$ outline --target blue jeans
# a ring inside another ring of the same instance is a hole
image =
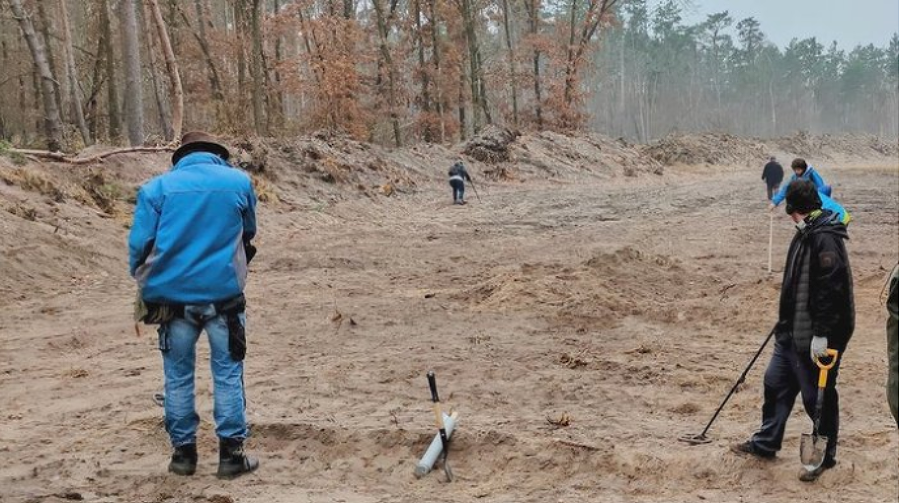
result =
[[[454,202],[464,201],[465,184],[462,180],[454,179],[449,181],[453,192],[453,196]]]
[[[159,327],[159,346],[163,358],[165,381],[165,426],[174,447],[196,442],[196,433],[200,421],[195,406],[195,374],[196,344],[202,330],[207,332],[210,348],[210,361],[214,387],[214,416],[218,438],[246,438],[248,433],[245,415],[245,399],[243,379],[243,362],[234,361],[229,352],[229,335],[225,316],[217,314],[213,305],[185,305],[184,318],[175,318]],[[245,323],[244,315],[240,314],[241,322]]]

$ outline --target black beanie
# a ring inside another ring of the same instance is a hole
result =
[[[788,187],[786,194],[786,206],[785,210],[787,214],[798,213],[807,214],[822,207],[821,199],[814,183],[807,180],[794,180]]]

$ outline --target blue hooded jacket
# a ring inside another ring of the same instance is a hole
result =
[[[129,237],[130,274],[138,281],[144,301],[184,304],[206,304],[230,299],[242,293],[246,282],[247,266],[245,247],[256,234],[255,197],[250,177],[240,170],[233,168],[217,155],[204,152],[196,152],[184,156],[169,172],[152,179],[142,186],[138,193],[133,225]]]
[[[812,181],[816,186],[817,190],[821,195],[830,196],[831,194],[831,186],[827,185],[822,178],[812,166],[808,166],[804,173],[798,177],[795,172],[784,186],[783,185],[777,194],[773,195],[771,202],[776,206],[780,205],[785,200],[787,189],[791,182],[800,179]]]
[[[836,217],[838,221],[846,226],[850,223],[851,219],[849,212],[845,210],[845,208],[836,201],[820,191],[818,194],[822,203],[822,209],[829,210],[836,214]]]

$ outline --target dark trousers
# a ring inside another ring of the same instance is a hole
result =
[[[449,181],[453,192],[453,198],[454,202],[464,201],[465,184],[462,180],[454,179]]]
[[[803,404],[808,416],[814,419],[819,369],[807,354],[801,354],[794,350],[792,343],[778,341],[764,377],[764,404],[762,410],[762,427],[750,438],[756,450],[773,454],[781,449],[786,425],[798,393],[802,396]],[[829,440],[826,450],[826,460],[835,460],[839,421],[838,395],[836,385],[840,361],[829,371],[821,414],[819,435],[827,436]]]
[[[779,190],[780,186],[780,182],[772,184],[767,182],[767,198],[771,201],[774,194]]]

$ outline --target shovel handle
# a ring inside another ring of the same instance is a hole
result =
[[[437,389],[435,375],[433,371],[428,371],[427,377],[432,399],[436,425],[440,432],[443,440],[445,440],[446,435],[440,401]]]
[[[436,384],[436,379],[434,371],[429,371],[427,374],[427,378],[432,399],[433,403],[439,403],[440,401]]]
[[[832,349],[828,349],[827,353],[831,358],[830,362],[826,364],[822,362],[820,358],[816,358],[816,363],[820,370],[819,374],[818,387],[821,388],[826,388],[828,371],[836,365],[838,359],[839,351]]]

